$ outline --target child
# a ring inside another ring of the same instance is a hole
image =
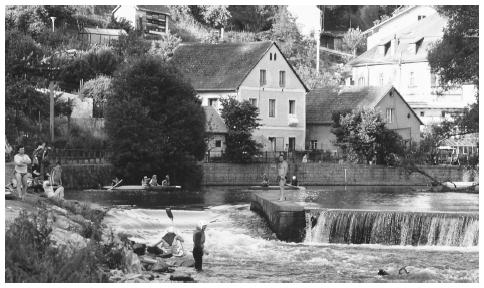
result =
[[[153,175],[149,183],[149,185],[153,187],[158,186],[159,186],[158,182],[157,181],[157,175]]]
[[[170,180],[169,175],[166,175],[164,180],[162,182],[162,186],[170,186]]]
[[[262,186],[264,187],[268,187],[269,185],[269,181],[267,176],[264,172],[262,179],[263,177]]]
[[[147,188],[149,187],[149,183],[150,179],[146,176],[144,176],[143,180],[142,178],[141,184],[142,188]]]

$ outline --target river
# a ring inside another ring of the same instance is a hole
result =
[[[210,255],[204,256],[204,273],[194,273],[194,278],[200,282],[450,282],[478,282],[479,255],[477,246],[464,247],[444,246],[413,246],[370,244],[335,244],[307,242],[303,243],[288,243],[279,241],[270,230],[264,219],[249,209],[248,198],[253,191],[247,191],[239,187],[210,187],[202,193],[203,202],[173,207],[174,220],[173,224],[185,240],[185,251],[192,251],[192,233],[198,220],[215,221],[208,225],[206,233],[206,247]],[[152,206],[118,207],[111,209],[104,221],[117,232],[128,233],[134,241],[145,243],[156,242],[164,230],[172,224],[161,205]],[[476,194],[464,194],[458,195],[439,193],[432,193],[411,201],[416,204],[420,203],[417,210],[460,211],[478,211],[478,198]],[[354,194],[358,192],[376,196],[378,193],[395,194],[394,201],[387,197],[378,207],[388,208],[409,207],[409,202],[401,199],[415,199],[414,194],[408,188],[364,189],[349,188],[354,192],[349,192],[340,187],[332,189],[333,193],[322,187],[307,188],[309,194],[316,195],[349,193]],[[325,196],[313,196],[314,205],[328,206],[330,197],[326,196],[327,202],[321,201]],[[385,276],[378,276],[379,269],[383,269],[391,275]],[[399,274],[398,270],[405,266],[409,274]],[[348,200],[344,207],[351,207],[350,203],[358,203],[362,201]],[[347,200],[361,197],[347,195]],[[189,272],[194,272],[192,268],[183,268]],[[382,199],[380,194],[373,199]]]

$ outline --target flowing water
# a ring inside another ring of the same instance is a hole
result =
[[[200,202],[172,208],[175,227],[185,240],[184,247],[190,253],[192,246],[192,233],[198,220],[213,221],[206,230],[206,247],[210,255],[204,256],[204,273],[194,273],[194,278],[201,282],[478,282],[479,257],[478,250],[478,218],[465,213],[478,211],[478,196],[473,194],[439,193],[415,194],[407,188],[377,188],[372,192],[367,188],[360,190],[370,199],[355,195],[357,189],[349,192],[340,187],[311,187],[301,199],[311,208],[308,217],[317,213],[319,217],[312,231],[318,232],[302,243],[288,243],[277,240],[262,217],[249,210],[248,200],[252,192],[239,187],[210,187],[201,194]],[[162,233],[171,223],[163,208],[165,204],[151,206],[119,207],[111,209],[104,221],[117,232],[129,233],[131,239],[143,243],[152,243],[158,241]],[[457,220],[445,220],[444,213],[428,216],[433,211],[454,211]],[[335,223],[334,234],[324,232],[324,223]],[[379,233],[372,234],[358,227],[367,227],[377,225]],[[382,233],[388,227],[386,223],[396,224],[395,233]],[[337,201],[332,199],[343,199],[347,210],[342,210]],[[379,269],[385,269],[390,275],[381,277],[377,275]],[[364,206],[357,204],[372,199],[377,202]],[[399,274],[398,270],[405,266],[409,274]],[[324,241],[327,234],[328,239],[340,239],[337,241]],[[419,233],[413,231],[414,227],[420,227]],[[420,201],[411,200],[416,196],[420,197]],[[363,225],[355,224],[364,218]],[[194,268],[183,268],[192,273]],[[414,209],[408,203],[418,204]],[[389,207],[401,213],[391,212]],[[459,227],[437,229],[436,227]],[[408,210],[421,211],[416,213]],[[386,239],[377,241],[371,239]]]

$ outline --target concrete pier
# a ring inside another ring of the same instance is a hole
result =
[[[253,194],[250,209],[259,213],[269,222],[270,227],[280,240],[291,242],[300,242],[304,239],[305,223],[305,211],[304,206],[297,203],[297,195],[298,191],[285,191],[287,201],[278,201],[279,195],[279,191],[267,191]]]

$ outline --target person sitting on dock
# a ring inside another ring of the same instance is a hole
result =
[[[292,177],[291,184],[293,186],[298,186],[298,181],[296,176],[295,175]]]
[[[159,186],[157,179],[157,175],[153,175],[149,183],[149,185],[153,187],[158,186]]]
[[[144,176],[141,182],[142,189],[143,188],[147,188],[149,187],[149,183],[150,179],[146,176]]]
[[[167,187],[165,186],[170,186],[170,180],[169,175],[166,175],[164,181],[163,179],[162,184],[161,186]]]
[[[264,173],[262,178],[263,180],[262,179],[262,184],[260,184],[264,187],[268,187],[269,185],[269,180],[267,176],[268,175]]]

